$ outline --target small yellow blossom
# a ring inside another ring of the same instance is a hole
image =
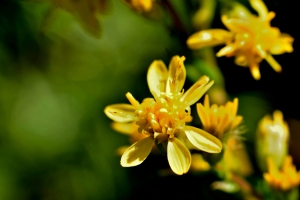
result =
[[[287,34],[282,34],[278,28],[271,27],[270,22],[275,16],[275,12],[269,12],[262,0],[250,0],[250,4],[252,5],[253,9],[257,11],[258,16],[251,14],[247,9],[240,5],[236,5],[231,13],[222,16],[222,22],[230,31],[219,29],[204,30],[196,33],[190,36],[187,41],[187,45],[192,49],[198,49],[204,47],[225,44],[227,45],[216,54],[218,57],[225,56],[230,57],[235,56],[235,63],[240,66],[249,67],[252,75],[256,80],[260,79],[259,63],[264,59],[267,61],[276,72],[281,72],[281,65],[271,56],[282,54],[286,52],[292,52],[293,50],[292,44],[293,38]]]
[[[212,85],[213,81],[209,82],[209,78],[205,76],[201,77],[191,88],[184,93],[182,89],[186,78],[186,72],[184,64],[185,57],[174,56],[171,61],[168,70],[163,62],[159,60],[154,61],[149,67],[147,75],[147,81],[151,92],[154,98],[145,98],[141,104],[128,92],[126,96],[131,104],[115,104],[106,107],[104,111],[106,115],[114,121],[126,123],[135,121],[139,127],[138,131],[146,136],[129,147],[124,153],[121,158],[121,165],[124,167],[131,167],[141,164],[149,154],[154,144],[159,144],[163,142],[167,144],[167,157],[171,168],[176,174],[180,175],[185,173],[189,170],[191,163],[191,155],[186,145],[187,141],[197,148],[210,153],[219,153],[222,148],[221,142],[214,136],[200,129],[190,126],[184,124],[191,121],[190,110],[190,106],[199,100],[203,95]],[[188,138],[186,141],[178,138]]]
[[[130,5],[129,6],[135,10],[140,13],[152,11],[150,10],[153,8],[154,0],[125,0],[126,3]]]
[[[265,116],[259,123],[257,133],[256,151],[258,163],[262,171],[266,171],[267,167],[266,166],[266,161],[267,157],[271,157],[276,166],[280,167],[287,153],[288,148],[289,130],[287,123],[283,119],[283,115],[281,111],[277,110],[273,112],[273,118],[269,115]]]
[[[276,189],[278,190],[285,191],[290,190],[299,186],[300,182],[300,171],[297,172],[296,168],[292,163],[292,157],[290,156],[286,156],[282,167],[280,171],[279,170],[274,161],[270,156],[267,160],[268,166],[268,173],[264,173],[264,178],[271,187]]]
[[[225,133],[235,130],[242,121],[244,117],[237,115],[238,104],[238,100],[236,97],[233,102],[227,102],[225,106],[218,106],[214,104],[210,106],[209,98],[207,94],[204,100],[204,104],[199,103],[197,104],[197,108],[198,114],[203,125],[203,129],[208,132],[216,136],[217,138],[222,139]]]
[[[197,153],[193,154],[192,153],[192,157],[191,170],[193,171],[202,172],[210,170],[211,166],[210,165],[207,161],[205,161],[202,155]]]
[[[208,132],[214,135],[222,141],[224,146],[224,153],[222,159],[217,164],[217,168],[226,173],[230,173],[233,172],[240,175],[244,176],[249,175],[252,171],[252,166],[250,162],[246,151],[240,136],[242,132],[240,128],[238,128],[242,121],[244,117],[237,115],[238,105],[238,100],[236,97],[233,101],[229,101],[224,105],[218,106],[214,104],[210,106],[209,98],[207,94],[204,99],[203,105],[200,103],[197,104],[197,108],[198,114],[203,125],[203,129]]]

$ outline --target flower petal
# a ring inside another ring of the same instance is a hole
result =
[[[210,103],[208,94],[206,94],[204,99],[204,103],[203,104],[205,109],[210,109]]]
[[[181,175],[187,172],[188,172],[189,169],[191,164],[191,155],[188,149],[180,140],[176,138],[171,138],[173,139],[169,139],[167,147],[167,155],[169,164],[173,172],[179,175]]]
[[[193,145],[199,149],[205,151],[209,153],[217,153],[221,152],[222,148],[222,144],[219,139],[207,132],[203,130],[190,126],[185,126],[184,130],[188,138]]]
[[[121,158],[121,162],[120,162],[123,167],[129,167],[136,166],[142,163],[147,157],[150,153],[154,143],[154,138],[150,136],[141,140],[140,140],[129,147],[124,153]]]
[[[169,93],[174,93],[179,92],[182,90],[186,77],[186,71],[183,61],[184,63],[185,57],[183,56],[181,57],[177,56],[173,56],[170,62],[169,67],[169,71],[167,83],[166,92]]]
[[[228,45],[219,50],[219,52],[217,52],[216,56],[219,57],[226,56],[224,55],[229,56],[233,55],[233,54],[236,49],[236,45],[234,44],[228,44]]]
[[[220,44],[224,44],[228,41],[229,41],[233,38],[233,34],[228,31],[221,29],[213,29],[209,30],[205,30],[195,33],[188,38],[187,43],[188,47],[192,49],[199,49],[204,47],[220,45]]]
[[[243,118],[242,116],[236,116],[231,125],[231,129],[234,129],[235,128],[242,122]]]
[[[168,71],[163,61],[159,60],[156,60],[152,62],[148,70],[147,76],[147,80],[149,88],[154,97],[156,96],[158,97],[160,96],[160,92],[165,91],[167,76],[168,78]]]
[[[230,2],[230,3],[232,6],[232,8],[228,11],[223,14],[230,16],[228,17],[230,18],[235,18],[247,20],[253,15],[245,6],[239,3],[235,2]]]
[[[228,127],[229,124],[230,126],[230,120],[228,114],[226,113],[221,119],[221,120],[217,126],[216,127],[215,134],[219,137],[217,138],[222,138],[224,133],[225,133],[225,131]]]
[[[268,10],[266,6],[262,0],[250,0],[250,3],[253,9],[258,13],[260,18],[263,20],[268,20]]]
[[[284,33],[282,34],[281,34],[279,38],[273,43],[270,49],[270,53],[274,55],[278,55],[282,54],[286,52],[290,53],[293,52],[293,48],[292,43],[294,40],[290,35]]]
[[[203,127],[208,128],[210,127],[210,119],[209,114],[202,104],[201,103],[197,103],[199,104],[196,104],[197,108],[197,111],[200,119],[203,126]]]
[[[248,20],[244,20],[235,18],[228,18],[228,16],[224,15],[221,18],[221,19],[223,23],[231,32],[236,33],[246,32],[250,32],[253,30],[250,30],[249,26],[249,22]]]
[[[114,104],[107,106],[104,110],[105,114],[111,119],[117,122],[130,122],[134,121],[136,117],[135,114],[135,107],[129,104]]]
[[[282,70],[281,65],[274,59],[272,55],[268,54],[266,58],[265,59],[276,72],[281,72]]]
[[[131,135],[135,132],[136,132],[138,128],[138,124],[137,126],[136,124],[132,122],[133,123],[127,123],[113,122],[111,125],[113,129],[117,131],[126,135]]]
[[[257,63],[251,62],[252,64],[250,66],[250,71],[252,75],[255,80],[259,80],[261,77],[259,67]]]
[[[206,76],[202,76],[196,83],[187,90],[181,98],[181,101],[185,102],[187,106],[189,106],[197,102],[209,88],[213,85],[214,81],[209,82],[209,77]]]
[[[233,118],[234,117],[235,117],[237,113],[238,107],[238,98],[234,98],[233,102],[228,102],[226,103],[226,107]]]

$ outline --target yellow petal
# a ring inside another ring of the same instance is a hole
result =
[[[153,0],[125,0],[129,5],[130,6],[139,13],[147,12],[151,11],[151,10],[153,6]]]
[[[255,80],[259,80],[261,77],[259,69],[257,65],[250,67],[250,71],[252,75]]]
[[[122,146],[118,148],[117,147],[116,153],[118,156],[122,156],[124,153],[129,147],[130,146]]]
[[[271,10],[268,14],[267,18],[269,18],[266,20],[270,22],[276,15],[276,13],[272,11]]]
[[[232,107],[230,108],[230,112],[234,118],[236,116],[238,107],[238,98],[234,98]]]
[[[224,44],[229,41],[233,38],[233,34],[225,30],[221,29],[212,29],[210,30],[205,30],[195,33],[188,38],[187,43],[188,47],[192,49],[199,49],[204,47],[220,45],[220,44]]]
[[[216,130],[215,131],[216,135],[217,133],[218,138],[222,138],[222,137],[225,132],[225,131],[228,127],[230,121],[229,118],[228,114],[226,113],[222,118],[218,125],[217,126]]]
[[[193,145],[199,149],[210,153],[217,153],[221,152],[222,148],[222,144],[219,139],[218,139],[209,133],[203,130],[190,126],[185,126],[184,130],[188,138]]]
[[[197,106],[197,111],[202,124],[203,124],[203,127],[208,128],[210,125],[210,120],[209,115],[206,111],[206,110],[203,106],[203,105],[199,103],[195,106]]]
[[[179,175],[181,175],[187,172],[188,172],[189,169],[191,164],[191,155],[188,149],[180,140],[176,138],[171,138],[173,139],[169,139],[167,147],[167,155],[169,164],[173,172]]]
[[[251,31],[249,27],[249,23],[248,21],[234,18],[230,18],[230,19],[225,15],[224,14],[221,18],[222,21],[225,26],[232,32],[236,33],[247,32],[251,32],[252,30]]]
[[[152,9],[153,3],[152,1],[154,0],[141,0],[139,1],[138,1],[140,5],[139,5],[142,9],[144,12],[148,12]]]
[[[138,126],[134,123],[127,123],[113,122],[111,125],[113,129],[119,132],[127,135],[131,135],[132,134],[136,131],[137,131]]]
[[[136,166],[142,163],[147,157],[150,154],[152,147],[154,143],[154,138],[152,137],[148,137],[141,140],[140,140],[129,147],[124,153],[121,158],[121,165],[124,167],[129,167]]]
[[[279,63],[269,54],[268,54],[265,59],[276,72],[281,72],[282,70],[282,69]]]
[[[216,56],[219,57],[225,56],[226,55],[231,56],[236,49],[234,44],[230,44],[226,46],[219,50],[219,52],[217,52]]]
[[[258,54],[263,58],[265,58],[267,55],[266,51],[264,49],[261,44],[257,44],[256,46],[255,44],[255,49]]]
[[[192,154],[192,157],[191,170],[198,171],[206,171],[210,169],[210,164],[206,161],[204,160],[202,155],[200,154],[194,153],[196,154]]]
[[[210,103],[208,94],[206,94],[204,99],[204,103],[203,104],[205,109],[210,109]]]
[[[177,56],[173,56],[170,62],[169,67],[169,71],[166,89],[167,94],[168,93],[174,93],[179,92],[182,90],[186,77],[186,71],[183,61],[184,63],[185,57],[183,56],[181,57]]]
[[[276,42],[275,45],[274,43],[270,49],[270,53],[274,55],[278,55],[282,54],[286,52],[290,53],[293,52],[293,47],[291,43],[284,43]]]
[[[283,115],[281,111],[279,110],[275,110],[273,113],[274,122],[279,123],[283,123],[283,119],[284,121],[283,116]]]
[[[126,95],[127,98],[131,104],[132,105],[137,109],[140,107],[140,103],[136,100],[130,92],[127,92]]]
[[[241,4],[240,4],[236,2],[230,2],[230,3],[232,6],[232,8],[228,11],[223,14],[225,14],[229,16],[229,18],[237,18],[247,20],[253,15],[246,7]]]
[[[262,0],[250,0],[250,3],[254,10],[257,11],[258,15],[259,13],[259,17],[263,20],[268,20],[268,10],[266,6]]]
[[[236,116],[231,125],[231,129],[234,129],[235,128],[242,122],[243,118],[242,116]]]
[[[269,174],[273,176],[274,178],[278,178],[280,177],[280,173],[276,165],[271,157],[268,157],[267,160],[268,170]]]
[[[156,60],[152,62],[148,70],[147,76],[147,80],[149,88],[154,97],[156,96],[158,97],[160,96],[160,92],[165,92],[166,82],[168,75],[168,71],[163,61],[159,60]]]
[[[204,94],[214,83],[214,81],[209,82],[209,77],[205,76],[202,76],[199,81],[198,81],[185,92],[181,99],[187,106],[189,106],[197,102]]]
[[[104,110],[105,114],[111,119],[117,122],[129,122],[134,121],[136,117],[135,114],[135,110],[134,106],[133,106],[129,104],[114,104],[107,106]]]
[[[273,179],[273,178],[270,174],[266,173],[264,173],[263,176],[267,183],[268,182],[270,185],[272,183]]]
[[[282,33],[284,34],[279,35],[281,36],[276,40],[275,40],[270,49],[270,53],[274,55],[277,55],[282,54],[286,52],[290,53],[293,52],[293,48],[292,43],[294,40],[289,34]]]

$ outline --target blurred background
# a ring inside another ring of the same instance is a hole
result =
[[[132,168],[121,168],[120,157],[116,151],[120,146],[129,145],[128,137],[111,129],[111,120],[106,117],[103,111],[106,105],[117,103],[128,103],[125,94],[130,91],[138,101],[151,96],[147,84],[146,77],[147,69],[153,60],[163,60],[167,65],[173,55],[187,56],[186,63],[187,68],[193,64],[193,52],[187,48],[185,42],[188,36],[195,32],[192,26],[191,19],[201,4],[200,0],[191,0],[187,1],[173,0],[168,1],[181,19],[183,30],[173,25],[171,11],[160,11],[161,19],[156,19],[142,15],[132,9],[125,3],[119,0],[107,0],[97,15],[98,26],[95,32],[91,31],[72,10],[54,6],[56,1],[38,0],[1,0],[0,5],[0,199],[56,199],[60,200],[75,199],[147,199],[160,198],[166,194],[169,198],[186,199],[240,199],[239,194],[229,194],[219,191],[211,191],[210,184],[219,178],[211,172],[204,176],[189,174],[178,176],[169,171],[169,166],[165,155],[151,155],[142,165]],[[255,170],[257,171],[253,150],[254,138],[258,121],[267,114],[271,114],[275,109],[281,110],[290,127],[290,153],[293,157],[296,166],[300,166],[299,132],[300,128],[299,88],[299,60],[297,20],[299,16],[296,1],[290,0],[265,0],[268,9],[277,13],[271,25],[280,28],[281,32],[288,33],[295,38],[293,53],[274,57],[282,66],[283,72],[278,74],[264,61],[260,64],[262,79],[258,81],[253,79],[248,69],[234,65],[233,58],[217,58],[219,71],[212,73],[212,79],[221,76],[220,80],[214,80],[219,84],[223,84],[231,100],[235,97],[239,97],[239,107],[238,114],[244,117],[246,145]],[[220,6],[225,0],[216,2],[211,28],[225,28],[220,19]],[[200,64],[199,69],[188,77],[185,88],[189,87],[194,81],[195,74],[202,75],[204,66]],[[248,6],[248,1],[238,1]],[[200,123],[196,116],[194,124]],[[214,52],[221,48],[215,47]]]

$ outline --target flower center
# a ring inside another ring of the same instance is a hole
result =
[[[176,135],[177,131],[185,126],[185,123],[191,121],[190,108],[185,105],[180,99],[183,93],[168,95],[164,93],[161,93],[160,97],[156,99],[150,98],[145,99],[141,104],[140,108],[136,110],[136,115],[138,118],[136,123],[139,127],[138,131],[144,134],[152,135],[155,137],[162,134],[166,138],[172,138]]]

